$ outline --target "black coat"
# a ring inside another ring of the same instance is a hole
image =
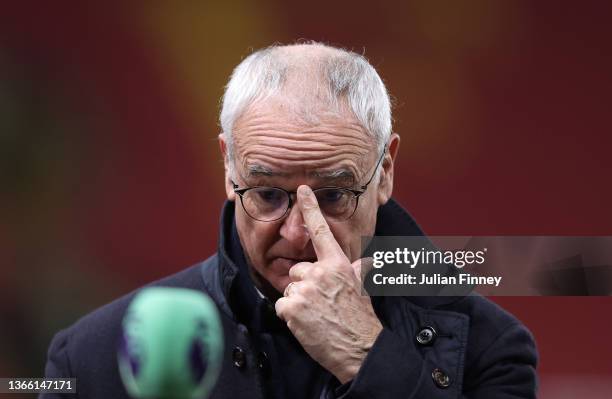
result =
[[[323,398],[398,398],[448,399],[453,398],[487,399],[534,398],[537,384],[536,368],[537,354],[533,338],[527,329],[511,315],[480,295],[461,297],[372,297],[373,306],[384,327],[358,373],[347,389],[336,389],[338,384],[332,376],[316,396]],[[210,398],[265,398],[260,354],[253,347],[253,340],[247,328],[236,320],[227,298],[238,270],[226,253],[227,226],[233,219],[233,203],[228,203],[223,211],[219,251],[207,260],[150,285],[189,288],[207,293],[218,304],[225,335],[225,346],[222,371]],[[120,399],[128,397],[118,375],[116,351],[121,331],[121,321],[135,291],[92,312],[55,336],[50,346],[45,373],[46,377],[76,377],[79,398],[102,399]],[[377,235],[413,235],[421,233],[417,225],[399,205],[392,200],[378,210]],[[415,338],[425,326],[432,326],[436,333],[435,339],[427,345],[420,344]],[[62,396],[48,394],[41,397],[52,398]]]

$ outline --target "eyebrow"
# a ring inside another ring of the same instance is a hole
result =
[[[264,166],[256,164],[252,164],[247,166],[247,177],[270,176],[284,176],[288,174],[281,172],[276,172]]]
[[[341,181],[353,184],[356,180],[355,174],[349,169],[342,168],[340,169],[325,171],[314,171],[309,174],[311,176],[318,179],[325,180]],[[285,177],[290,176],[290,174],[282,171],[276,171],[262,165],[256,164],[247,165],[247,177],[251,178],[262,177]]]
[[[352,183],[354,183],[356,180],[355,176],[353,172],[347,169],[336,169],[338,170],[326,171],[315,171],[311,173],[312,176],[323,180],[333,180],[346,181]]]

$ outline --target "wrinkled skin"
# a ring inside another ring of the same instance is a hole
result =
[[[361,295],[361,287],[355,270],[358,266],[361,249],[361,237],[374,235],[377,209],[390,199],[393,186],[393,164],[399,144],[399,137],[393,133],[381,166],[380,179],[374,179],[360,200],[357,210],[351,219],[343,222],[329,222],[325,220],[310,189],[326,186],[337,186],[357,189],[371,177],[379,157],[374,140],[365,132],[351,112],[345,108],[335,113],[322,106],[315,109],[316,118],[302,119],[286,105],[291,101],[280,94],[250,105],[234,125],[234,163],[230,166],[225,135],[219,135],[221,150],[225,159],[227,199],[240,202],[233,190],[231,179],[242,188],[257,185],[281,187],[289,191],[298,191],[296,203],[285,218],[275,222],[260,222],[249,217],[240,205],[236,205],[236,224],[253,279],[260,290],[271,299],[277,299],[293,280],[287,296],[276,301],[276,311],[308,353],[342,382],[350,381],[355,375],[382,327],[372,308],[369,298]],[[353,176],[331,177],[325,173],[341,169]],[[257,170],[266,169],[266,174],[249,172],[257,165]]]

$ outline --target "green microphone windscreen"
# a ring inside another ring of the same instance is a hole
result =
[[[142,289],[134,298],[128,308],[122,324],[123,332],[118,354],[119,372],[128,393],[134,398],[161,399],[169,398],[178,399],[201,399],[207,397],[215,384],[221,368],[223,349],[223,331],[216,306],[209,297],[198,291],[180,288],[155,287]]]

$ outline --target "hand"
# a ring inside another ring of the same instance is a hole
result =
[[[336,376],[342,384],[354,378],[367,354],[383,327],[373,310],[369,296],[361,294],[361,284],[359,280],[362,259],[351,263],[338,244],[320,210],[316,198],[308,186],[300,186],[297,193],[298,203],[317,256],[317,262],[302,262],[295,265],[289,270],[289,276],[292,281],[285,290],[285,296],[277,301],[275,307],[278,316],[287,322],[287,326],[309,355],[326,369]]]

